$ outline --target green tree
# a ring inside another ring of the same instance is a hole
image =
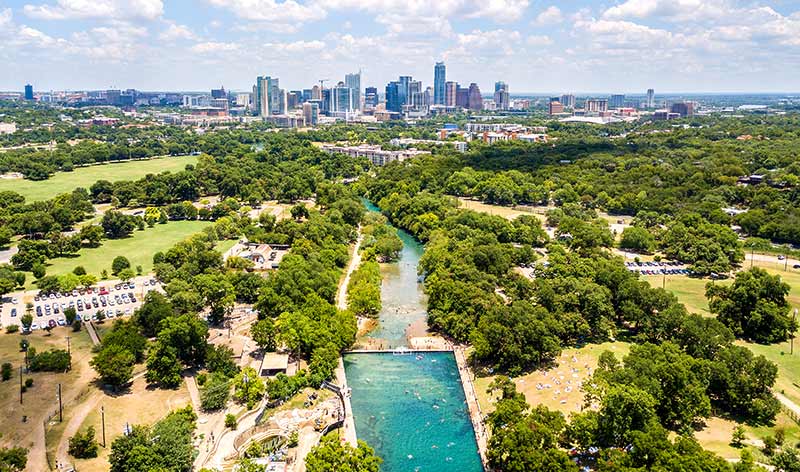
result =
[[[147,363],[147,370],[145,376],[148,383],[157,383],[166,388],[175,388],[181,383],[181,377],[182,367],[177,355],[176,349],[172,346],[158,339],[151,347],[148,354]]]
[[[195,277],[194,284],[199,293],[204,300],[204,304],[210,308],[209,322],[213,324],[219,324],[233,307],[236,299],[236,294],[233,286],[223,274],[203,274]]]
[[[277,343],[276,339],[277,333],[274,322],[271,318],[265,318],[257,321],[251,327],[251,336],[255,343],[263,350],[269,351],[273,351],[277,348]]]
[[[122,256],[118,256],[113,259],[112,264],[112,275],[118,275],[122,270],[127,269],[131,267],[131,263],[126,257]]]
[[[136,359],[134,355],[123,346],[116,344],[110,344],[104,346],[93,358],[90,362],[90,364],[100,376],[103,382],[107,384],[112,385],[115,389],[126,384],[131,380],[133,373],[133,368]]]
[[[230,396],[230,380],[224,375],[220,373],[213,373],[203,386],[200,392],[201,405],[204,411],[211,411],[223,408],[226,404]]]
[[[125,282],[129,282],[130,280],[134,279],[136,275],[133,269],[129,268],[128,268],[121,270],[117,275],[121,281]]]
[[[95,438],[95,430],[93,426],[89,426],[84,432],[79,431],[69,439],[68,453],[75,458],[84,459],[93,458],[97,457],[99,448]]]
[[[737,274],[733,284],[729,286],[709,283],[706,288],[706,294],[711,312],[717,315],[718,319],[732,330],[735,335],[761,343],[772,343],[784,341],[793,335],[797,327],[795,321],[789,316],[790,306],[786,298],[790,289],[789,285],[783,282],[778,275],[771,275],[763,269],[755,267]]]
[[[622,232],[619,244],[620,248],[634,252],[646,254],[652,253],[655,249],[656,245],[655,239],[651,232],[645,228],[634,226],[625,228]]]
[[[245,367],[234,378],[234,398],[241,403],[246,404],[250,410],[264,397],[266,390],[264,382],[252,367]]]
[[[358,441],[358,445],[355,449],[350,444],[343,443],[334,437],[325,436],[318,445],[313,448],[305,459],[307,472],[345,471],[350,472],[379,472],[382,460],[374,454],[374,450],[362,441]]]
[[[26,470],[28,449],[20,447],[15,447],[11,448],[0,448],[0,469],[4,472],[21,472]]]
[[[745,430],[742,425],[736,425],[733,430],[732,434],[731,445],[738,448],[742,447],[743,443],[746,438]]]
[[[133,232],[137,225],[135,217],[113,210],[109,210],[104,215],[101,221],[101,225],[106,235],[111,238],[122,238],[128,236]]]

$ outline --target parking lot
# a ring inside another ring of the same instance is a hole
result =
[[[140,277],[129,283],[123,283],[119,281],[105,282],[85,290],[81,289],[66,293],[57,293],[40,296],[38,291],[18,292],[4,296],[0,305],[0,322],[2,326],[15,325],[22,326],[21,317],[26,313],[28,302],[32,305],[30,312],[33,317],[31,332],[50,326],[66,326],[65,310],[70,307],[75,309],[78,317],[84,322],[98,319],[98,313],[102,311],[107,320],[130,315],[140,306],[146,293],[155,289],[160,289],[160,282],[148,277]]]
[[[684,264],[674,261],[662,261],[658,262],[654,261],[650,261],[646,262],[624,262],[628,270],[634,272],[638,272],[642,275],[692,275],[692,271],[686,268]]]

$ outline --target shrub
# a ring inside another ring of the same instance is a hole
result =
[[[34,382],[35,381],[31,378],[27,378],[24,383],[24,385],[25,387],[30,388],[33,386]]]
[[[225,426],[228,428],[232,429],[236,429],[237,425],[237,420],[235,416],[235,415],[228,413],[225,417]]]
[[[112,274],[115,275],[119,274],[122,270],[127,269],[131,267],[130,261],[126,257],[122,256],[116,256],[112,262]]]
[[[0,367],[0,373],[2,377],[2,381],[8,381],[11,377],[13,373],[13,367],[11,363],[6,362],[2,364],[2,367]]]
[[[15,333],[19,331],[19,326],[15,324],[11,324],[13,325],[8,325],[6,328],[6,333],[10,334]]]
[[[207,378],[207,374],[205,373],[199,373],[196,377],[196,381],[198,385],[199,386],[203,386],[206,382]]]

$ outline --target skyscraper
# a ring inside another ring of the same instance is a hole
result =
[[[303,114],[306,127],[307,126],[314,126],[318,124],[319,106],[318,102],[307,102],[303,104]]]
[[[494,100],[496,108],[501,110],[505,110],[509,108],[510,97],[509,95],[508,86],[504,81],[499,81],[495,83],[495,87]]]
[[[609,100],[608,107],[615,109],[619,108],[623,108],[625,103],[625,94],[612,94]]]
[[[607,111],[608,107],[608,100],[604,99],[588,99],[585,103],[585,112],[603,112]]]
[[[650,109],[655,108],[654,89],[651,88],[647,90],[647,97],[646,108]]]
[[[574,108],[575,106],[576,100],[574,95],[572,94],[565,94],[560,97],[560,98],[559,102],[566,108]]]
[[[348,74],[345,75],[345,86],[349,88],[353,91],[352,96],[353,103],[354,105],[354,109],[360,109],[360,96],[361,87],[360,83],[361,75],[360,69],[358,73]]]
[[[399,79],[400,88],[399,89],[399,94],[400,106],[407,104],[409,99],[410,91],[410,85],[413,80],[411,76],[400,76]]]
[[[24,88],[24,96],[25,100],[32,100],[34,99],[33,86],[29,84],[26,84]]]
[[[446,105],[446,68],[444,62],[438,62],[435,64],[434,75],[434,105]]]
[[[483,106],[483,99],[479,88],[476,83],[471,83],[468,90],[468,108],[472,110],[482,110]]]
[[[400,90],[402,86],[399,81],[394,81],[387,84],[385,91],[386,97],[386,110],[389,111],[400,112],[402,108],[401,95]]]
[[[444,105],[450,107],[456,107],[458,84],[453,81],[449,81],[445,83],[445,98]]]
[[[377,88],[373,87],[367,87],[365,90],[365,98],[364,103],[365,107],[373,108],[378,105],[378,93]]]
[[[670,112],[680,114],[681,117],[692,117],[694,113],[694,102],[676,102],[671,105]]]
[[[311,90],[311,100],[322,100],[322,89],[319,85],[314,85]]]
[[[256,114],[263,117],[286,113],[286,101],[285,92],[280,89],[278,79],[267,76],[259,76],[254,87],[254,102]]]

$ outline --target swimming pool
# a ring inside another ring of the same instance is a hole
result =
[[[455,358],[451,352],[426,352],[401,355],[389,353],[352,353],[343,355],[348,385],[352,390],[351,402],[358,438],[367,442],[384,461],[381,470],[385,472],[479,472],[483,471]]]

